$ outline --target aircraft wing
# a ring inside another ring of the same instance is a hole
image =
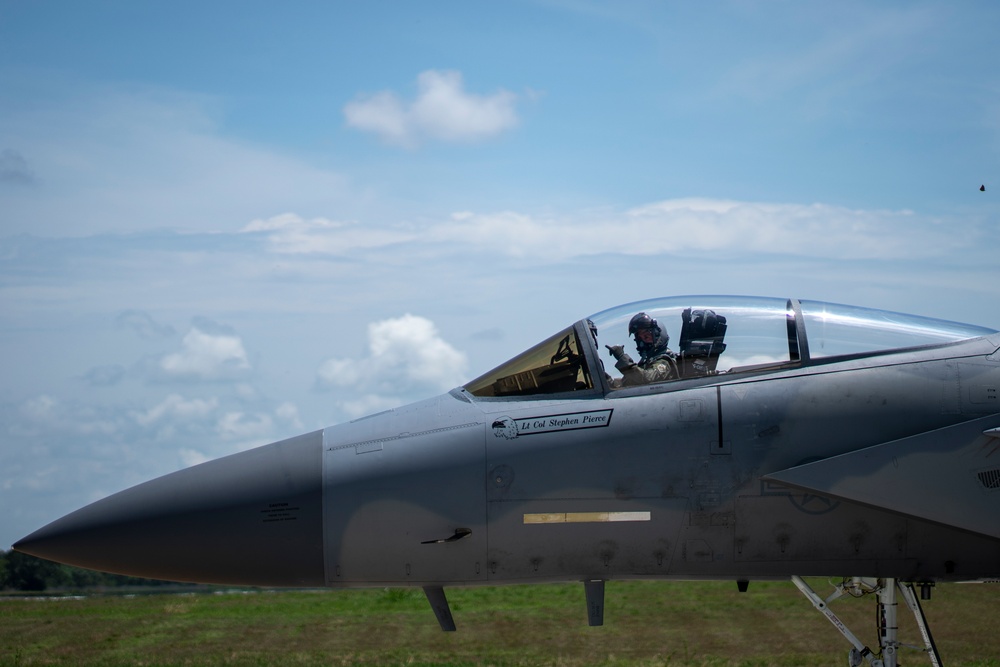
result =
[[[1000,415],[992,415],[768,474],[763,479],[826,496],[884,509],[917,518],[951,526],[1000,539]]]

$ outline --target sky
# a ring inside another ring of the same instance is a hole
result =
[[[1000,328],[1000,41],[1000,6],[990,2],[599,2],[571,1],[329,3],[0,0],[0,507],[0,549],[62,515],[116,491],[180,468],[444,392],[470,380],[582,317],[631,300],[687,294],[790,296],[899,311]]]

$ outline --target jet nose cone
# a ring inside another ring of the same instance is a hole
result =
[[[78,510],[46,526],[13,545],[14,550],[85,568],[143,577],[190,582],[274,586],[324,586],[322,510],[322,431],[318,431],[182,470],[126,490]]]

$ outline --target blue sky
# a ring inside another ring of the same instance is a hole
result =
[[[86,502],[178,468],[444,391],[473,377],[580,317],[626,301],[675,294],[741,294],[793,296],[897,310],[999,328],[1000,56],[996,51],[1000,9],[992,3],[590,2],[431,3],[115,2],[0,2],[0,505],[0,548]]]

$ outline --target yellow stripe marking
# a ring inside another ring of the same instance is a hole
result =
[[[558,513],[539,513],[523,514],[523,524],[581,523],[625,522],[650,521],[651,515],[650,511],[632,511],[628,512],[580,512]]]

